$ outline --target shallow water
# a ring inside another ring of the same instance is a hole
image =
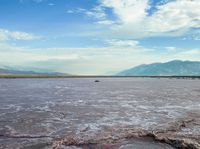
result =
[[[64,79],[0,79],[0,148],[27,148],[50,148],[54,145],[57,148],[69,145],[74,145],[80,148],[86,148],[87,144],[93,143],[98,145],[92,148],[103,148],[102,144],[107,144],[114,148],[132,148],[131,145],[135,145],[134,148],[141,149],[139,141],[126,142],[127,138],[136,138],[147,135],[150,132],[155,131],[167,137],[180,138],[186,138],[194,140],[198,142],[200,137],[200,80],[169,79],[143,78],[98,78],[101,82],[94,82],[95,78],[66,78]],[[149,145],[156,145],[161,148],[163,148],[162,144],[158,144],[151,141],[142,140],[143,144],[148,149]],[[183,123],[185,126],[178,126]]]

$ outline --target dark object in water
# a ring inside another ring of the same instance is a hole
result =
[[[95,80],[94,82],[101,82],[99,80]]]

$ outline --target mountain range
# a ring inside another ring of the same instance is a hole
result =
[[[68,75],[63,73],[50,71],[48,70],[37,69],[31,70],[33,69],[28,70],[28,68],[23,68],[19,69],[5,66],[2,66],[0,69],[0,75]]]
[[[187,61],[176,60],[167,62],[163,63],[160,63],[144,64],[125,70],[120,72],[115,75],[118,76],[200,76],[200,61]],[[1,67],[0,68],[0,75],[35,75],[52,76],[65,76],[70,75],[64,73],[56,72],[48,70],[34,68],[24,67],[13,67],[3,66]]]
[[[117,76],[200,76],[200,62],[198,61],[189,61],[173,60],[175,61],[171,61],[164,63],[159,63],[145,64],[141,65],[125,70],[118,73]]]

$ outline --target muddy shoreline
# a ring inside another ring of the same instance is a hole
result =
[[[195,123],[196,124],[197,124],[197,120],[196,122],[195,119],[188,119],[186,120],[182,120],[175,123],[168,128],[164,130],[160,129],[161,130],[151,130],[153,131],[140,130],[140,131],[132,129],[128,129],[126,133],[124,129],[124,134],[115,136],[111,135],[105,138],[83,140],[79,138],[74,137],[70,137],[63,139],[57,139],[59,140],[53,142],[53,149],[56,149],[63,145],[66,146],[75,146],[87,148],[87,146],[91,146],[91,145],[95,148],[99,146],[103,147],[103,144],[107,144],[107,146],[113,146],[110,144],[116,144],[122,142],[126,140],[136,139],[147,140],[152,140],[161,143],[165,143],[170,145],[175,148],[180,149],[200,149],[200,136],[196,136],[194,137],[181,135],[179,136],[175,133],[177,133],[183,129],[181,128],[186,128],[190,125]],[[199,121],[198,121],[198,125],[200,125]]]
[[[22,139],[28,140],[37,139],[45,139],[41,143],[37,143],[22,147],[23,148],[33,148],[31,149],[41,148],[64,149],[65,147],[89,149],[96,149],[100,148],[105,149],[103,148],[115,149],[119,148],[125,145],[132,145],[137,144],[140,140],[140,145],[145,147],[147,142],[149,146],[156,144],[155,146],[162,142],[163,147],[170,148],[165,144],[168,144],[174,148],[181,149],[200,149],[200,136],[195,136],[177,135],[177,133],[182,131],[183,128],[187,128],[192,127],[195,125],[200,125],[199,121],[195,119],[189,118],[191,119],[180,120],[174,123],[170,124],[168,128],[164,129],[150,130],[127,129],[121,130],[116,130],[112,133],[107,133],[107,135],[103,134],[96,136],[91,137],[84,134],[87,129],[83,130],[83,131],[79,136],[75,136],[71,135],[66,137],[58,138],[51,136],[45,136],[23,135],[10,135],[5,136],[1,135],[0,139],[17,139],[15,140]],[[0,145],[0,148],[11,148],[8,143],[7,145]],[[49,139],[47,142],[47,137]]]

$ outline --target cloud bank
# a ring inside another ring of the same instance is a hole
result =
[[[99,8],[101,8],[102,14],[105,13],[104,9],[108,8],[112,10],[112,13],[118,18],[114,20],[110,20],[104,17],[104,20],[101,19],[100,21],[108,22],[112,22],[112,24],[107,24],[110,25],[111,33],[108,34],[114,37],[129,38],[141,38],[155,36],[181,36],[185,34],[191,30],[191,29],[196,28],[196,29],[200,28],[200,0],[181,0],[165,1],[161,2],[156,5],[152,6],[149,0],[100,0]]]
[[[13,40],[34,40],[39,39],[41,38],[33,34],[24,32],[16,31],[11,31],[4,29],[0,29],[0,41]]]

